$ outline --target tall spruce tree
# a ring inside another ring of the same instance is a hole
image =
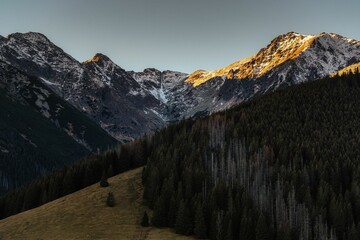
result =
[[[143,217],[141,222],[141,226],[146,227],[150,226],[149,225],[149,219],[148,215],[146,211],[144,211]]]
[[[185,203],[183,199],[180,203],[179,209],[177,215],[175,227],[176,233],[186,235],[191,235],[193,232],[193,221],[190,210],[189,209],[186,203]]]
[[[260,214],[260,215],[257,222],[256,229],[256,240],[270,240],[272,239],[272,235],[265,218],[263,214]]]
[[[151,221],[154,226],[159,227],[167,227],[168,225],[167,216],[166,201],[164,196],[162,194],[157,200],[155,204],[154,209],[153,216]]]
[[[197,208],[195,216],[194,229],[194,234],[195,234],[197,238],[204,239],[207,237],[207,229],[204,216],[204,211],[202,205],[199,204],[199,205]]]

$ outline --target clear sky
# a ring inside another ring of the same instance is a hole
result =
[[[354,0],[60,0],[0,0],[0,35],[5,36],[11,33],[33,31],[43,33],[53,42],[79,61],[83,61],[92,57],[95,53],[100,52],[108,56],[116,63],[127,70],[141,70],[147,67],[154,67],[162,70],[171,69],[190,73],[197,69],[205,69],[209,70],[223,67],[233,62],[255,54],[260,48],[265,47],[275,36],[291,31],[307,34],[317,34],[321,32],[332,32],[360,40],[360,0]]]

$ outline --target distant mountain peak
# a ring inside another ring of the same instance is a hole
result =
[[[161,71],[155,68],[146,68],[142,71],[145,73],[157,73],[161,72]]]
[[[50,42],[50,41],[46,36],[41,33],[35,32],[29,32],[23,33],[17,32],[12,34],[11,34],[6,37],[8,39],[14,38],[17,39],[24,39],[28,40],[32,42],[36,42],[41,41],[46,42]]]

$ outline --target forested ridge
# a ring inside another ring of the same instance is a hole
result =
[[[99,180],[105,174],[109,176],[146,163],[143,173],[144,195],[145,204],[154,210],[150,223],[158,227],[174,227],[177,233],[189,235],[193,234],[200,238],[219,239],[244,239],[248,240],[273,239],[330,239],[359,239],[360,227],[360,147],[360,73],[355,73],[321,80],[295,86],[265,95],[226,111],[195,120],[190,119],[171,125],[151,136],[147,136],[100,155],[95,155],[48,177],[40,179],[27,187],[7,195],[0,199],[0,216],[5,217],[20,211],[34,207],[63,195],[73,192]]]
[[[154,209],[152,224],[159,227],[174,227],[177,232],[183,234],[194,234],[200,238],[221,239],[297,239],[360,239],[360,163],[359,159],[360,149],[360,77],[358,73],[303,84],[265,95],[227,111],[194,121],[189,120],[169,127],[153,137],[154,148],[143,173],[143,182],[145,186],[144,197],[147,205]]]

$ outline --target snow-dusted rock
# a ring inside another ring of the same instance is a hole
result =
[[[294,84],[321,78],[360,61],[360,42],[331,33],[323,33],[316,35],[304,35],[291,32],[277,37],[266,47],[262,49],[255,55],[232,64],[224,68],[212,71],[197,70],[190,75],[174,71],[161,71],[151,68],[146,69],[142,72],[126,71],[117,65],[104,55],[98,53],[90,60],[80,63],[48,40],[44,35],[38,33],[12,34],[7,37],[0,37],[0,60],[5,62],[31,75],[36,76],[67,101],[78,109],[84,112],[112,135],[121,140],[130,139],[164,126],[169,122],[176,121],[185,117],[201,116],[225,109],[263,93]],[[45,111],[47,106],[42,105]]]

